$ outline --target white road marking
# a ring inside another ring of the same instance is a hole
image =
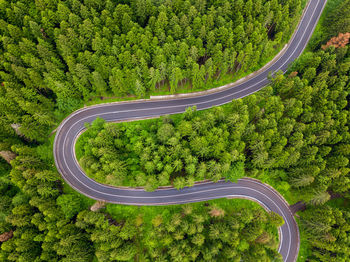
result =
[[[187,107],[193,105],[201,105],[230,97],[243,92],[252,88],[264,81],[266,81],[266,77],[264,79],[242,90],[234,92],[228,95],[203,102],[164,107],[157,107],[144,109],[126,110],[121,110],[114,112],[95,114],[81,119],[71,126],[66,134],[70,132],[71,128],[82,121],[92,117],[110,114],[115,114],[123,112],[135,112],[158,109],[158,110],[172,108]],[[226,187],[228,186],[220,188],[187,193],[181,195],[187,195],[225,189],[231,189],[238,188],[252,190],[267,197],[277,208],[281,213],[289,231],[290,241],[291,244],[290,226],[279,206],[266,195],[253,189],[245,187]],[[102,106],[104,107],[115,106],[115,104],[105,104],[103,105],[98,105],[78,110],[66,118],[59,127],[55,139],[55,145],[60,140],[59,133],[66,122],[70,120],[75,115],[90,109]],[[281,69],[290,59],[294,55],[310,25],[312,19],[310,19],[296,47],[293,51],[291,55],[289,55],[286,61],[274,71],[274,73]],[[277,193],[273,190],[262,183],[251,180],[248,182],[256,183],[273,193],[285,206],[286,204],[292,218],[294,216],[282,196]],[[105,193],[95,190],[77,179],[77,178],[69,167],[66,161],[64,151],[63,149],[63,156],[64,162],[67,168],[77,181],[91,190],[101,194],[119,197],[126,197]],[[264,71],[247,81],[252,81],[266,72],[284,56],[282,55],[278,60]],[[296,32],[298,31],[305,18],[307,13],[311,7],[311,0],[300,23],[298,25]],[[75,156],[74,148],[75,143],[66,146],[71,149],[71,154]],[[174,204],[184,202],[188,202],[188,200],[176,202],[158,203],[159,204]],[[315,11],[319,6],[319,0],[310,17],[313,18]],[[199,198],[195,199],[190,199],[196,202],[203,200],[209,200],[206,198]],[[193,97],[177,99],[170,99],[175,100],[184,101],[188,99],[193,99]],[[82,171],[76,159],[75,162],[78,166],[79,171],[84,175],[85,175]],[[217,94],[227,91],[229,88],[210,95]],[[289,43],[292,43],[297,34],[295,33]],[[63,145],[66,145],[67,134],[64,138]],[[236,88],[242,87],[243,83],[231,88]],[[139,103],[142,101],[138,100],[139,101],[130,101],[130,103]],[[152,101],[144,100],[148,103],[153,102],[160,102],[156,100]],[[171,113],[171,114],[182,113],[182,108],[180,111]],[[266,206],[257,199],[253,198],[263,206]],[[286,259],[288,258],[290,249],[290,244],[289,247]],[[242,195],[228,195],[233,196],[242,197]],[[312,34],[310,34],[306,42],[307,43]],[[143,197],[146,198],[160,198],[158,197]],[[254,91],[241,97],[244,97],[254,92]],[[55,157],[56,166],[59,166]],[[164,198],[174,196],[161,196]],[[324,8],[326,2],[324,2],[322,9]],[[314,30],[316,24],[314,24],[312,30]],[[73,187],[80,192],[80,190],[71,185]],[[129,197],[128,198],[138,198],[140,197]],[[73,141],[77,138],[76,134]],[[303,51],[306,45],[304,45],[302,51]],[[204,97],[209,95],[205,95],[199,97]],[[229,102],[223,102],[222,104],[225,104]],[[204,110],[206,108],[202,108],[199,110]],[[229,196],[221,196],[225,198]],[[133,203],[137,205],[141,203]],[[280,252],[281,246],[280,244],[279,250]],[[95,183],[95,181],[89,178],[91,180]],[[249,198],[248,196],[244,196],[244,197]],[[123,188],[118,190],[124,190]],[[93,198],[95,197],[91,196],[89,197]],[[218,196],[214,197],[218,199]],[[213,107],[211,106],[207,108]]]

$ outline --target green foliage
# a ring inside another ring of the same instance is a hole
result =
[[[203,113],[197,113],[194,109],[188,108],[184,115],[172,117],[167,116],[162,118],[148,121],[117,124],[103,123],[100,119],[92,123],[92,127],[87,130],[82,137],[83,144],[78,140],[79,151],[83,154],[79,162],[93,178],[101,182],[116,185],[124,185],[145,186],[147,190],[153,190],[159,186],[168,185],[172,182],[177,189],[193,185],[195,181],[206,179],[217,181],[224,177],[235,180],[244,176],[243,144],[237,142],[236,137],[241,137],[248,118],[247,112],[242,110],[240,118],[233,122],[228,113],[231,108],[239,105],[235,104],[225,109],[219,108]],[[240,129],[236,129],[236,125],[240,125]],[[230,117],[225,116],[226,112]]]
[[[0,158],[0,234],[13,232],[13,236],[1,244],[0,261],[131,261],[189,261],[194,260],[227,261],[282,260],[277,251],[276,227],[284,223],[278,215],[249,207],[239,207],[226,200],[226,205],[201,203],[176,207],[150,208],[107,206],[107,211],[92,212],[87,210],[88,201],[64,184],[54,169],[51,143],[47,138],[48,132],[56,125],[56,121],[95,97],[120,96],[144,97],[151,92],[167,89],[174,94],[183,86],[195,89],[213,85],[228,76],[238,76],[263,62],[288,39],[300,12],[301,1],[259,0],[213,1],[166,1],[162,3],[147,0],[117,1],[0,1],[0,151],[12,151],[16,156],[10,166]],[[347,261],[349,257],[349,210],[347,206],[350,186],[349,171],[350,140],[349,129],[349,86],[350,52],[348,48],[336,49],[330,47],[327,51],[308,52],[295,62],[288,75],[277,74],[271,85],[260,92],[225,106],[200,112],[189,107],[183,115],[141,122],[108,125],[101,118],[94,121],[78,145],[80,162],[97,180],[116,185],[137,185],[151,191],[159,186],[172,184],[179,189],[204,179],[217,181],[223,177],[233,182],[245,175],[269,181],[276,188],[310,204],[301,215],[301,230],[306,236],[311,250],[304,257],[310,261]],[[334,0],[326,7],[328,17],[322,21],[322,32],[316,36],[316,46],[341,31],[349,31],[349,1]],[[336,205],[329,199],[340,198],[345,200]]]
[[[272,86],[264,89],[260,93],[251,95],[241,100],[235,100],[228,105],[199,112],[189,108],[182,115],[168,116],[158,119],[118,124],[105,124],[100,120],[92,125],[97,127],[88,130],[82,139],[86,142],[78,148],[83,154],[80,163],[93,178],[101,182],[116,185],[146,186],[147,190],[152,190],[158,187],[172,183],[178,189],[193,185],[193,181],[208,179],[217,181],[224,177],[233,181],[246,175],[264,179],[264,170],[268,173],[276,189],[282,192],[294,191],[298,200],[303,200],[316,205],[322,204],[329,200],[329,191],[344,192],[350,188],[348,175],[349,171],[349,141],[347,100],[349,84],[349,66],[343,66],[350,62],[349,50],[329,48],[327,51],[307,52],[292,66],[290,76],[278,75],[273,79]],[[338,71],[338,66],[344,70]]]
[[[2,181],[1,186],[0,233],[13,231],[13,236],[1,244],[0,259],[6,261],[92,261],[95,257],[100,261],[132,261],[136,256],[148,260],[168,259],[217,259],[221,260],[236,259],[248,256],[252,259],[262,258],[266,260],[281,260],[281,255],[277,252],[278,242],[274,219],[258,205],[246,200],[218,200],[215,205],[199,203],[172,207],[154,207],[150,215],[150,207],[143,207],[146,211],[133,207],[112,206],[121,210],[119,214],[111,212],[113,216],[104,211],[94,212],[87,210],[78,194],[65,193],[61,191],[63,186],[56,173],[50,170],[34,148],[20,145],[12,148],[17,155],[16,159],[12,161],[11,181],[1,176]],[[5,175],[9,170],[5,163],[0,162]],[[235,250],[241,241],[245,245],[245,249]],[[101,128],[99,119],[91,128]],[[20,191],[10,189],[16,185]]]
[[[1,221],[1,233],[12,230],[14,236],[1,245],[0,258],[5,261],[36,261],[40,260],[53,261],[87,261],[92,260],[93,250],[85,247],[93,245],[88,238],[88,234],[76,227],[73,220],[69,220],[73,215],[79,212],[77,205],[79,201],[70,195],[62,194],[62,185],[57,173],[51,170],[39,157],[35,149],[21,145],[11,147],[17,156],[15,160],[11,161],[12,168],[10,173],[11,183],[11,187],[15,186],[20,190],[14,197],[13,195],[17,191],[7,190],[6,194],[1,194],[1,200],[4,205],[5,196],[12,193],[12,201],[5,203],[10,210],[6,217],[6,224]],[[61,212],[60,204],[65,213]]]
[[[327,17],[324,22],[324,25],[327,25],[327,32],[329,37],[337,35],[339,33],[345,33],[350,32],[350,1],[348,0],[344,0],[334,9],[331,11]]]
[[[349,224],[350,214],[348,210],[343,208],[326,206],[314,207],[307,210],[303,213],[301,222],[302,228],[306,233],[309,242],[312,248],[312,252],[309,257],[310,261],[323,261],[321,262],[330,261],[346,261],[349,257],[349,246],[347,240],[349,238],[350,230]]]
[[[243,161],[240,161],[233,163],[232,166],[228,172],[226,173],[225,177],[226,179],[232,181],[230,182],[235,182],[240,178],[244,177],[245,173],[244,172],[244,163]]]
[[[227,74],[238,75],[265,62],[267,58],[287,40],[300,14],[300,1],[267,0],[263,3],[259,0],[239,1],[232,3],[228,1],[214,1],[180,0],[175,3],[139,0],[127,1],[65,1],[34,2],[21,0],[16,2],[2,1],[0,9],[0,82],[1,86],[0,93],[0,130],[9,134],[15,134],[11,124],[17,124],[18,130],[27,140],[44,142],[50,129],[64,116],[78,108],[92,98],[122,96],[144,97],[155,90],[168,89],[172,93],[185,86],[195,89],[211,86],[213,80],[224,78]],[[245,5],[250,7],[246,10],[235,12]]]
[[[319,21],[313,34],[308,45],[310,50],[317,50],[324,44],[332,37],[337,36],[341,32],[349,32],[349,27],[347,27],[349,24],[349,2],[342,0],[328,0]]]
[[[81,200],[78,196],[71,194],[63,194],[58,197],[56,201],[58,206],[62,209],[62,211],[67,219],[72,219],[81,209],[82,211],[82,205]]]
[[[272,221],[267,213],[260,208],[255,210],[244,208],[221,208],[215,205],[210,205],[196,204],[188,211],[189,205],[184,207],[182,211],[162,216],[158,215],[152,219],[152,225],[149,232],[144,232],[145,237],[142,241],[147,251],[147,257],[151,260],[158,260],[161,258],[169,261],[206,260],[225,261],[223,260],[238,261],[242,258],[249,257],[250,260],[267,260],[282,261],[281,255],[276,252],[277,242],[271,231],[274,226]]]

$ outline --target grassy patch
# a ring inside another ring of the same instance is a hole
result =
[[[298,223],[300,235],[300,246],[297,262],[305,262],[310,254],[312,252],[307,239],[305,233],[300,226],[300,221],[297,217],[296,219],[297,223]]]
[[[140,99],[142,99],[141,98],[134,96],[126,96],[124,97],[95,97],[84,103],[85,106],[89,106],[99,104],[110,103],[114,102],[129,101]],[[143,98],[149,98],[149,95],[147,95]]]
[[[106,207],[107,211],[111,214],[113,218],[117,219],[118,218],[136,218],[138,214],[142,213],[144,216],[144,221],[149,221],[155,216],[159,214],[164,214],[165,219],[171,213],[177,212],[181,211],[183,205],[157,206],[135,206],[127,205],[111,204],[107,204]],[[220,207],[227,211],[231,211],[238,210],[244,208],[250,208],[254,210],[262,208],[260,205],[252,201],[244,199],[217,199],[213,200],[188,204],[203,210],[206,203]]]
[[[90,134],[89,135],[89,130],[86,130],[85,132],[80,135],[76,141],[75,148],[75,152],[77,160],[79,161],[80,159],[84,154],[84,146],[88,141]]]
[[[327,202],[326,205],[328,205],[332,207],[333,208],[349,208],[349,201],[346,199],[342,197],[338,197],[340,198],[335,198]]]

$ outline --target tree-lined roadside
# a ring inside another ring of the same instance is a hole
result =
[[[183,114],[155,119],[126,123],[106,123],[101,119],[95,121],[77,142],[81,166],[97,181],[114,185],[143,186],[150,190],[173,183],[176,188],[193,185],[195,181],[206,179],[217,181],[223,177],[233,180],[245,176],[250,176],[268,181],[278,189],[297,193],[294,200],[302,200],[320,205],[329,199],[328,191],[337,192],[346,192],[350,185],[347,181],[348,169],[348,123],[347,98],[349,82],[347,75],[349,71],[349,52],[347,48],[335,49],[330,47],[327,51],[307,52],[291,67],[290,73],[285,76],[279,74],[273,81],[272,86],[241,100],[236,100],[226,106],[210,109],[200,113],[189,109]]]
[[[274,261],[281,259],[277,249],[277,228],[282,222],[280,217],[266,212],[254,202],[246,200],[218,200],[181,206],[142,207],[105,204],[93,213],[90,209],[94,201],[73,190],[60,176],[55,168],[52,147],[54,137],[47,139],[48,130],[57,124],[57,120],[97,97],[129,95],[131,99],[155,89],[160,93],[164,90],[175,92],[191,87],[206,88],[249,71],[288,39],[300,12],[300,1],[235,1],[230,9],[226,1],[164,1],[163,6],[147,0],[119,1],[68,0],[64,2],[46,1],[0,1],[0,261],[118,261],[195,260],[238,261],[242,259]],[[260,179],[274,187],[291,203],[301,199],[307,203],[306,211],[298,212],[302,246],[299,261],[347,261],[350,253],[347,241],[350,235],[349,190],[349,82],[350,52],[348,47],[322,51],[318,48],[341,30],[349,31],[349,1],[328,0],[330,4],[322,20],[321,37],[313,39],[312,48],[294,63],[286,75],[277,75],[270,86],[259,92],[225,106],[203,111],[189,111],[183,115],[133,123],[111,124],[97,120],[80,139],[78,149],[85,170],[101,182],[136,186],[145,185],[150,191],[159,185],[172,184],[180,188],[204,177],[215,180],[224,175],[233,180],[244,175]],[[177,47],[183,47],[187,45],[185,64],[178,63]],[[150,33],[157,38],[170,35],[163,42],[153,43]],[[181,38],[174,37],[178,24],[182,33]],[[159,81],[151,80],[161,72],[165,72]],[[242,20],[242,26],[236,28],[233,24]],[[217,38],[212,46],[208,46],[212,37]],[[188,20],[188,27],[181,26],[185,21],[184,15]],[[152,65],[148,70],[142,58]],[[198,26],[198,17],[205,28]],[[214,24],[210,30],[210,18]],[[164,26],[158,21],[167,21]]]
[[[48,1],[44,3],[23,1],[12,3],[3,0],[0,5],[0,33],[1,37],[0,54],[0,79],[1,131],[8,135],[15,135],[15,131],[31,141],[44,142],[48,133],[61,118],[97,98],[116,97],[120,99],[129,97],[144,97],[155,91],[172,93],[213,88],[243,76],[267,62],[289,39],[297,23],[302,11],[300,1],[290,0],[284,1],[278,0],[216,1],[178,0],[174,3],[141,0],[125,1],[79,1],[72,0],[62,2]]]

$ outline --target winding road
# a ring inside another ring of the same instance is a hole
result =
[[[291,39],[285,52],[273,63],[250,79],[239,84],[217,92],[197,96],[164,100],[141,100],[97,105],[88,107],[78,110],[67,117],[58,127],[54,143],[54,154],[56,167],[64,179],[72,188],[93,199],[114,203],[130,205],[168,205],[203,201],[213,199],[230,197],[250,199],[257,202],[266,209],[277,213],[282,216],[285,222],[280,229],[280,242],[279,251],[286,262],[296,261],[299,249],[299,233],[297,224],[287,202],[271,187],[253,179],[241,179],[236,183],[221,181],[217,183],[199,183],[192,187],[179,190],[171,188],[157,190],[153,192],[146,192],[142,189],[118,188],[98,183],[86,176],[80,167],[75,155],[75,143],[77,138],[85,128],[84,123],[94,121],[98,116],[108,121],[125,121],[178,113],[183,113],[189,106],[196,106],[198,111],[227,103],[235,99],[242,98],[259,90],[269,83],[268,76],[269,72],[273,73],[280,70],[285,72],[289,64],[301,54],[309,40],[325,5],[327,0],[310,0],[296,31]]]

